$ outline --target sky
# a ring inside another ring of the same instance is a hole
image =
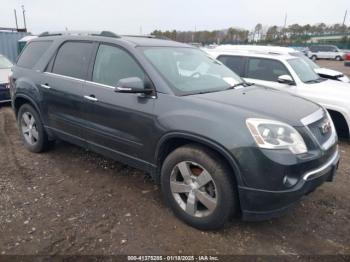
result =
[[[13,8],[17,9],[17,14],[19,21],[19,26],[23,25],[21,5],[25,6],[28,30],[35,34],[45,31],[70,30],[109,30],[119,34],[148,34],[156,29],[161,30],[206,30],[225,29],[231,26],[251,30],[258,23],[265,25],[283,25],[286,12],[287,14],[287,25],[295,23],[304,24],[314,24],[322,22],[327,24],[342,23],[346,9],[349,13],[345,23],[350,26],[350,0],[335,0],[331,1],[321,0],[212,0],[129,0],[0,0],[0,27],[15,27]]]

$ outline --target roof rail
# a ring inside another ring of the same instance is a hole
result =
[[[156,36],[152,35],[123,35],[122,36],[128,37],[132,37],[147,38],[158,38]]]
[[[42,33],[37,37],[56,36],[72,35],[85,36],[101,36],[106,37],[121,38],[118,35],[110,31],[60,31],[52,32],[46,31]]]

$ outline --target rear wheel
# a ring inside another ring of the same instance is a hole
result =
[[[204,230],[221,228],[237,210],[237,188],[229,168],[211,151],[199,146],[193,145],[188,145],[179,148],[172,152],[165,160],[162,168],[161,177],[161,183],[163,195],[167,203],[172,209],[177,216],[191,226]]]
[[[37,153],[41,152],[45,150],[50,146],[51,142],[49,140],[42,123],[39,115],[35,109],[29,104],[25,104],[20,107],[18,114],[18,124],[21,136],[25,146],[29,151]]]

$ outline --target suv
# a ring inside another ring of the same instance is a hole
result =
[[[341,72],[332,69],[320,67],[316,63],[312,61],[302,52],[298,51],[293,48],[288,47],[272,46],[248,45],[221,45],[216,48],[216,50],[227,51],[243,51],[260,52],[258,53],[289,55],[301,58],[305,62],[320,76],[324,78],[341,81],[346,83],[350,83],[350,79]]]
[[[57,138],[73,143],[151,173],[155,181],[160,182],[164,198],[176,215],[192,226],[202,229],[213,229],[221,227],[231,216],[241,214],[244,220],[266,219],[284,212],[302,197],[326,181],[332,181],[339,159],[336,133],[331,120],[326,111],[318,105],[287,93],[249,85],[224,65],[197,48],[171,41],[151,38],[118,36],[108,32],[75,35],[45,34],[32,41],[25,47],[14,68],[11,78],[11,88],[12,104],[25,147],[32,152],[42,152]]]
[[[307,56],[313,60],[322,59],[334,59],[338,61],[342,61],[344,58],[345,53],[341,52],[337,47],[338,46],[330,45],[314,45],[309,47],[309,52],[308,50]]]
[[[284,54],[285,55],[255,52],[237,51],[224,51],[215,49],[207,51],[212,57],[219,60],[240,76],[244,78],[247,82],[256,84],[267,87],[289,92],[296,95],[304,97],[322,105],[328,110],[336,126],[339,136],[346,138],[350,138],[350,84],[338,81],[322,78],[314,72],[310,66],[302,58]]]

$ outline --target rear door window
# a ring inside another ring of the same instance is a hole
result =
[[[87,77],[88,69],[91,56],[93,48],[92,42],[65,42],[58,51],[53,65],[52,72],[56,74],[77,78],[82,79],[86,79]]]
[[[23,51],[19,58],[17,62],[17,66],[25,68],[32,69],[47,50],[50,46],[52,42],[53,41],[36,41],[32,42],[29,42]]]
[[[243,77],[245,65],[245,58],[240,56],[236,56],[222,55],[223,56],[219,56],[218,59],[220,61],[237,74],[242,77]]]
[[[248,60],[246,76],[248,78],[270,81],[278,82],[278,77],[282,75],[290,75],[290,74],[286,67],[280,62],[276,60],[260,58],[249,58]]]

